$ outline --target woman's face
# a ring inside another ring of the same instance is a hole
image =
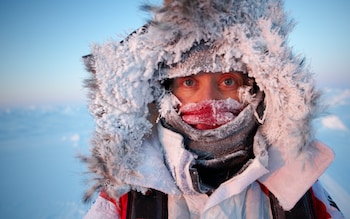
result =
[[[235,118],[242,109],[243,105],[239,103],[239,88],[245,84],[244,75],[237,72],[233,72],[223,73],[219,72],[217,73],[200,73],[195,75],[184,77],[175,78],[172,83],[171,88],[174,95],[180,100],[181,104],[178,109],[181,117],[188,124],[197,129],[204,130],[213,129],[225,124]]]
[[[239,101],[238,88],[244,85],[245,82],[243,74],[238,72],[230,72],[226,73],[219,72],[215,73],[197,73],[199,74],[183,77],[175,78],[172,84],[172,92],[180,101],[184,105],[190,103],[198,103],[205,100],[221,100],[231,98]]]

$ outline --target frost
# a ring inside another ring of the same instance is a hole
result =
[[[203,125],[206,127],[214,127],[222,125],[234,119],[239,113],[243,109],[243,105],[233,99],[229,98],[224,100],[206,100],[199,103],[190,103],[185,105],[180,108],[180,114],[185,122],[198,128],[198,127]]]
[[[92,51],[96,72],[93,77],[96,86],[92,88],[90,110],[95,117],[97,127],[92,151],[105,152],[105,158],[116,162],[107,165],[106,169],[117,166],[113,171],[113,178],[118,179],[114,186],[121,188],[128,188],[123,181],[126,177],[132,177],[134,167],[142,162],[142,158],[139,154],[144,137],[150,130],[152,125],[147,119],[149,112],[148,105],[153,102],[158,103],[160,116],[167,119],[175,118],[179,112],[173,109],[181,104],[159,86],[159,80],[196,74],[200,71],[211,72],[240,71],[255,79],[256,84],[264,94],[264,116],[262,120],[261,131],[269,143],[298,150],[308,144],[312,136],[310,123],[318,107],[318,95],[311,80],[306,80],[311,72],[300,65],[299,57],[295,55],[287,44],[288,34],[293,27],[283,9],[282,1],[258,1],[254,0],[240,1],[193,1],[193,4],[184,5],[184,1],[177,1],[176,7],[168,6],[155,11],[154,21],[132,34],[124,42],[113,41],[100,45],[94,45]],[[235,103],[216,103],[212,102],[197,106],[185,106],[180,110],[183,115],[187,110],[189,114],[182,118],[190,123],[223,124],[235,117],[242,106]],[[240,91],[241,103],[251,102],[247,91]],[[106,170],[96,164],[90,172],[102,172]],[[206,46],[204,50],[192,51],[202,43]],[[96,163],[101,158],[95,153]],[[185,61],[185,54],[191,54]],[[205,108],[209,113],[202,113]],[[163,70],[160,66],[167,66]],[[168,102],[165,98],[172,98]],[[107,146],[111,149],[104,150]]]

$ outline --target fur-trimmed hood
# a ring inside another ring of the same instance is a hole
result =
[[[166,94],[160,83],[165,79],[198,73],[198,71],[223,71],[238,70],[246,73],[254,79],[261,91],[265,94],[264,101],[265,109],[260,121],[259,130],[268,145],[272,145],[290,154],[301,155],[307,160],[314,150],[312,142],[314,138],[311,122],[314,117],[318,115],[319,107],[318,102],[319,96],[308,68],[304,66],[304,60],[293,52],[288,43],[288,35],[295,23],[289,19],[283,8],[283,2],[278,0],[172,0],[159,7],[144,6],[155,15],[148,24],[132,33],[122,42],[112,41],[92,46],[92,55],[85,57],[85,61],[92,76],[87,82],[90,92],[89,108],[96,121],[96,127],[92,139],[91,156],[84,158],[94,176],[95,183],[87,194],[87,200],[94,192],[104,188],[115,193],[111,196],[118,197],[132,188],[141,190],[144,188],[135,188],[124,181],[125,177],[133,177],[135,167],[141,164],[143,158],[140,153],[143,140],[151,131],[154,124],[149,118],[152,113],[152,103],[159,103]],[[201,55],[201,49],[195,50],[201,45],[207,52],[204,65],[193,68],[186,64],[186,60],[191,60],[191,53]],[[160,115],[167,113],[167,108],[159,108]],[[183,69],[185,71],[169,71],[174,68]]]

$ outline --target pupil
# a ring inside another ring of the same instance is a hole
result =
[[[224,81],[225,85],[232,85],[233,84],[233,80],[231,79],[227,79]]]
[[[186,80],[185,83],[186,86],[192,86],[193,85],[193,81],[191,80]]]

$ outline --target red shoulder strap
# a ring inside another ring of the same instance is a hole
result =
[[[127,212],[128,198],[128,193],[124,195],[119,198],[119,202],[117,203],[118,202],[114,199],[108,196],[108,195],[103,189],[100,194],[101,197],[109,201],[114,204],[115,207],[118,212],[120,219],[126,219]]]

